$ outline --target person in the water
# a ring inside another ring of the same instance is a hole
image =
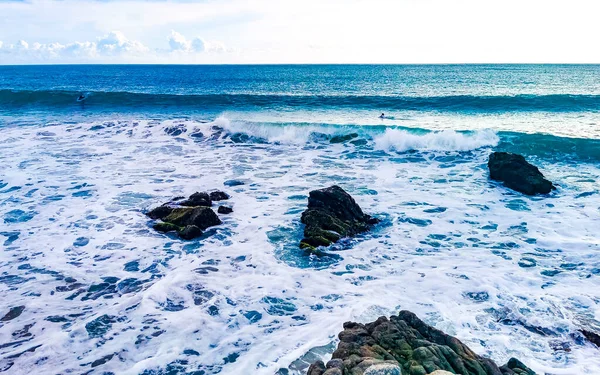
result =
[[[384,113],[380,113],[382,114],[378,117],[381,119],[384,119],[385,118],[385,114]]]
[[[82,93],[81,93],[77,100],[78,101],[82,101],[86,99],[86,96]]]

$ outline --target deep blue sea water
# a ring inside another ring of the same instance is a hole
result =
[[[514,355],[542,374],[600,374],[600,361],[594,348],[580,340],[579,327],[600,330],[600,234],[600,65],[411,65],[166,66],[0,66],[0,276],[1,316],[17,305],[26,307],[17,318],[0,323],[0,373],[176,374],[301,374],[309,361],[330,355],[344,320],[368,321],[406,308],[468,344],[476,352],[503,363]],[[303,231],[299,221],[309,191],[336,183],[350,192],[365,211],[383,220],[373,232],[335,246],[328,257],[309,257],[296,247]],[[230,192],[234,213],[199,240],[186,242],[154,232],[143,212],[174,197],[217,188]],[[486,161],[493,149],[522,153],[559,187],[549,197],[525,197],[488,180]],[[243,181],[244,185],[226,186],[229,180]]]

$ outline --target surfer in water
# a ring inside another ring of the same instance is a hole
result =
[[[77,99],[78,102],[81,102],[85,100],[86,98],[86,97],[84,93],[81,93],[79,97]]]
[[[385,114],[384,113],[380,113],[382,114],[378,117],[381,119],[384,119],[385,118]]]

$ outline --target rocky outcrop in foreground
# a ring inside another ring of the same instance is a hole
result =
[[[535,373],[517,359],[511,358],[505,366],[498,367],[492,360],[479,356],[457,339],[424,323],[414,313],[407,311],[401,311],[398,316],[392,316],[391,318],[381,317],[374,322],[363,325],[358,323],[348,322],[344,324],[344,329],[339,335],[340,342],[330,361],[326,365],[320,360],[311,365],[307,375],[424,375],[431,374],[440,375],[445,374],[478,375],[535,375]]]
[[[152,219],[161,221],[154,224],[153,228],[157,231],[163,233],[176,231],[180,238],[187,240],[193,239],[202,235],[204,230],[210,227],[218,225],[222,223],[216,213],[210,208],[213,201],[217,201],[229,199],[229,195],[221,191],[207,192],[197,192],[193,194],[188,198],[180,197],[151,210],[146,215]]]
[[[320,246],[328,246],[336,242],[343,237],[350,237],[369,230],[371,226],[379,222],[379,220],[363,213],[361,209],[351,196],[340,187],[335,185],[327,188],[311,191],[308,200],[308,208],[302,213],[301,222],[305,224],[304,237],[300,243],[300,248],[313,252]]]
[[[491,179],[503,182],[506,187],[528,195],[547,194],[555,189],[554,185],[544,177],[538,168],[527,162],[523,156],[516,154],[504,152],[494,152],[489,156],[488,165]]]

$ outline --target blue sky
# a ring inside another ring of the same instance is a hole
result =
[[[55,63],[399,63],[534,62],[600,63],[600,50],[598,46],[600,2],[593,0],[339,0],[208,0],[202,1],[180,0],[127,1],[107,0],[14,0],[0,2],[0,64]]]

